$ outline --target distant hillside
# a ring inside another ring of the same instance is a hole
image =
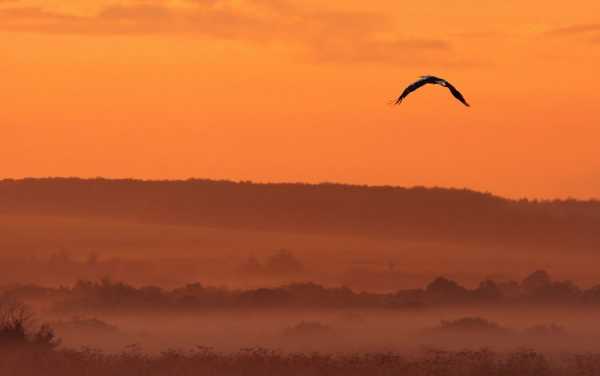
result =
[[[465,190],[417,187],[413,188],[356,186],[336,184],[261,184],[203,180],[171,181],[150,181],[64,178],[0,180],[0,214],[17,215],[42,215],[98,217],[132,220],[143,222],[306,233],[350,234],[364,236],[447,242],[463,242],[499,245],[512,245],[588,249],[600,249],[600,201],[512,201],[488,194]]]

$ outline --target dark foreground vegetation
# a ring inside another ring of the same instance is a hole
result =
[[[119,354],[108,354],[89,349],[75,350],[42,350],[0,347],[0,373],[4,375],[21,376],[40,375],[55,376],[86,375],[141,376],[176,375],[180,376],[195,375],[241,376],[264,375],[295,375],[310,376],[314,375],[343,376],[353,375],[456,376],[555,376],[600,375],[600,354],[573,354],[558,356],[549,356],[530,350],[523,350],[507,353],[496,353],[488,350],[460,351],[426,350],[416,355],[406,355],[391,353],[327,354],[311,353],[282,353],[259,348],[245,349],[235,353],[217,353],[205,348],[185,352],[172,350],[153,356],[145,354],[134,346]]]
[[[50,350],[55,348],[60,344],[60,340],[56,337],[53,329],[47,324],[36,325],[33,312],[28,306],[21,302],[10,298],[2,298],[0,301],[0,348],[27,349],[44,350]]]
[[[525,245],[531,247],[597,249],[600,244],[600,202],[594,201],[560,200],[552,201],[512,200],[464,189],[380,187],[356,186],[336,184],[261,184],[203,180],[171,181],[61,179],[0,180],[0,215],[40,215],[112,218],[154,223],[210,226],[214,227],[310,233],[345,234],[431,241],[456,241],[473,243]]]

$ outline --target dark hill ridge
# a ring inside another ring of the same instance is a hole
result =
[[[600,249],[600,202],[567,200],[559,201],[544,201],[510,200],[465,189],[378,187],[331,184],[262,184],[210,180],[156,181],[63,178],[0,180],[0,214],[17,215],[44,215],[102,217],[157,223],[309,233],[347,234],[413,240],[472,242],[499,245],[550,246],[567,249]]]

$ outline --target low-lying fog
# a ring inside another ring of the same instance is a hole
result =
[[[148,352],[157,352],[169,349],[191,349],[199,346],[212,348],[216,351],[228,352],[250,347],[262,347],[287,351],[347,352],[402,351],[417,350],[425,346],[452,349],[488,347],[499,350],[508,350],[525,347],[550,352],[596,351],[600,333],[597,323],[598,310],[571,311],[565,307],[549,307],[542,309],[504,311],[484,309],[442,309],[434,311],[416,310],[408,313],[386,310],[349,310],[305,311],[266,310],[235,312],[220,312],[185,314],[157,314],[139,311],[135,314],[88,317],[43,317],[51,322],[64,346],[70,348],[89,347],[107,351],[121,351],[128,346],[135,345]]]

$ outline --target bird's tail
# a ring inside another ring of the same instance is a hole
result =
[[[401,103],[403,101],[400,99],[393,99],[388,102],[388,105],[397,105]]]

